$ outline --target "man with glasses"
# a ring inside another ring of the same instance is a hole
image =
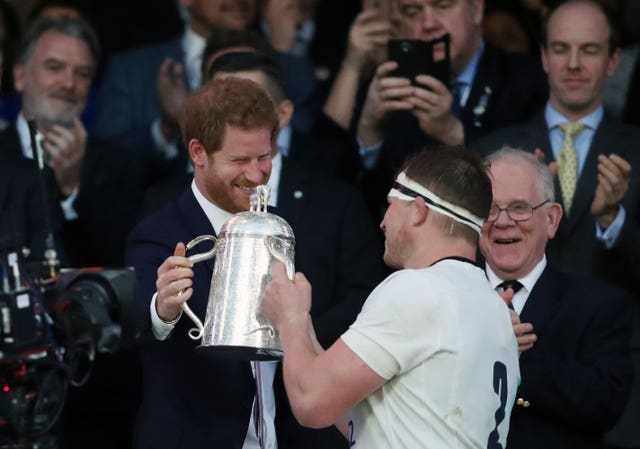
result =
[[[486,261],[487,276],[492,286],[500,292],[512,309],[514,328],[521,351],[520,360],[521,382],[512,414],[507,446],[514,449],[531,448],[602,448],[603,433],[613,426],[621,414],[630,393],[632,367],[628,343],[630,338],[630,298],[622,291],[596,280],[558,272],[548,266],[545,251],[547,242],[554,237],[563,214],[562,206],[555,202],[553,178],[547,166],[530,153],[505,147],[488,157],[492,181],[493,201],[488,217],[483,226],[480,247]]]
[[[365,187],[369,197],[383,208],[385,196],[394,174],[406,157],[423,147],[425,143],[463,144],[471,142],[493,130],[527,120],[542,106],[547,95],[547,83],[539,62],[525,55],[503,52],[482,40],[483,0],[390,0],[393,5],[395,29],[393,33],[395,38],[429,41],[450,35],[450,79],[443,83],[427,72],[413,80],[392,75],[398,64],[389,60],[379,66],[370,84],[357,128],[361,157],[365,168],[369,171]]]

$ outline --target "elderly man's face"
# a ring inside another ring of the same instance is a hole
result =
[[[79,117],[85,107],[95,67],[93,56],[88,46],[83,40],[53,31],[47,31],[39,39],[33,53],[24,64],[17,64],[14,69],[15,88],[22,94],[24,111],[26,116],[33,115],[40,120],[51,123],[71,124],[75,118]]]
[[[561,207],[556,203],[547,203],[535,209],[530,219],[523,221],[516,221],[510,218],[505,211],[501,211],[494,222],[485,222],[480,241],[480,248],[491,269],[502,279],[519,279],[527,274],[542,260],[547,242],[554,236],[562,214]],[[494,204],[501,208],[520,203],[536,207],[546,200],[539,187],[535,170],[529,163],[517,158],[503,158],[491,163],[492,192]]]

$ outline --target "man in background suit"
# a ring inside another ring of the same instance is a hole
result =
[[[18,154],[8,154],[4,151],[0,156],[0,253],[15,251],[22,247],[29,248],[29,260],[42,261],[48,245],[53,243],[58,257],[63,257],[63,246],[60,236],[62,229],[63,217],[57,201],[58,193],[50,189],[43,191],[39,183],[36,165]],[[0,51],[0,72],[3,67],[3,55]],[[49,235],[53,236],[53,241],[47,241]]]
[[[548,168],[531,153],[505,147],[488,157],[492,179],[493,201],[488,218],[483,226],[480,248],[486,260],[486,271],[491,285],[503,294],[512,311],[514,327],[521,349],[531,348],[520,354],[521,383],[518,389],[516,404],[511,415],[511,424],[506,447],[515,449],[538,448],[603,448],[604,432],[611,428],[622,413],[630,392],[632,372],[629,344],[631,329],[630,308],[631,300],[626,293],[600,281],[585,277],[558,272],[546,264],[545,249],[548,240],[554,237],[562,217],[562,208],[555,200],[552,176]]]
[[[558,270],[601,278],[629,290],[635,296],[633,345],[635,376],[632,399],[610,444],[625,447],[640,447],[640,435],[636,424],[640,419],[640,351],[640,293],[638,255],[640,251],[640,177],[631,175],[631,170],[640,167],[640,154],[637,150],[637,143],[640,139],[640,129],[615,123],[603,112],[602,97],[605,80],[613,73],[619,60],[618,31],[609,13],[601,3],[592,1],[569,1],[552,10],[547,20],[542,59],[549,78],[550,94],[546,108],[529,122],[491,134],[473,145],[476,151],[488,153],[506,144],[532,152],[537,150],[557,173],[556,188],[561,194],[566,217],[560,222],[556,237],[548,244],[549,265]],[[576,155],[573,175],[574,183],[562,185],[569,178],[571,163],[564,163],[562,153]],[[578,122],[576,133],[571,139],[562,129]]]
[[[546,81],[538,62],[523,55],[509,54],[482,41],[483,0],[456,0],[444,2],[433,0],[398,0],[398,19],[395,34],[396,38],[431,40],[450,34],[450,78],[443,83],[427,73],[413,80],[392,76],[397,64],[391,60],[380,65],[369,87],[358,125],[357,133],[361,146],[361,157],[370,179],[365,186],[369,200],[382,208],[394,173],[408,155],[422,148],[425,143],[467,144],[495,129],[524,121],[533,115],[542,105],[547,93]]]
[[[22,96],[22,109],[16,120],[0,133],[0,156],[9,160],[30,160],[34,158],[27,119],[34,118],[37,130],[36,145],[44,164],[47,187],[64,212],[62,236],[68,259],[63,261],[66,265],[105,265],[116,266],[122,264],[124,241],[137,215],[135,198],[141,194],[135,169],[126,173],[121,168],[140,166],[131,162],[135,155],[125,154],[112,144],[89,136],[79,118],[86,104],[88,94],[99,56],[99,45],[93,29],[84,21],[66,17],[38,19],[25,33],[18,61],[13,68],[16,89]]]
[[[0,236],[24,234],[8,246],[27,245],[31,251],[31,261],[43,261],[46,215],[49,211],[42,206],[42,198],[27,120],[33,116],[36,126],[36,151],[45,162],[42,168],[45,194],[49,200],[51,232],[62,241],[56,249],[63,268],[104,265],[117,266],[123,264],[124,242],[136,216],[134,197],[139,193],[136,177],[124,172],[122,167],[129,167],[130,158],[113,158],[118,150],[111,144],[88,137],[79,117],[84,108],[98,58],[98,45],[93,30],[82,20],[63,17],[37,20],[26,32],[17,63],[13,68],[16,88],[23,96],[23,107],[16,121],[0,133]],[[125,447],[131,438],[131,428],[138,403],[137,360],[129,350],[122,350],[116,354],[97,354],[92,362],[93,373],[82,387],[68,389],[59,429],[62,444],[67,448],[91,446],[97,448]]]

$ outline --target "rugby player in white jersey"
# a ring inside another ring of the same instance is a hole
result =
[[[402,168],[388,196],[389,207],[380,226],[385,234],[385,262],[396,270],[371,293],[356,320],[337,342],[325,351],[315,341],[309,313],[311,302],[311,286],[301,272],[289,281],[281,264],[274,265],[272,279],[263,298],[262,311],[278,330],[284,349],[283,363],[285,386],[295,415],[302,425],[317,428],[336,424],[348,439],[351,447],[371,449],[466,448],[501,448],[505,446],[510,414],[519,382],[518,349],[509,312],[505,303],[490,286],[483,270],[475,262],[479,234],[492,202],[491,183],[484,166],[477,157],[461,147],[429,148],[416,154]]]

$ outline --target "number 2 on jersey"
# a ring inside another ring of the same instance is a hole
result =
[[[488,438],[487,449],[503,449],[499,441],[500,436],[498,431],[498,427],[505,417],[505,410],[507,403],[507,396],[508,390],[507,385],[507,371],[506,367],[502,362],[496,361],[493,367],[493,387],[500,400],[500,405],[495,414],[495,418],[496,426],[490,434]]]

